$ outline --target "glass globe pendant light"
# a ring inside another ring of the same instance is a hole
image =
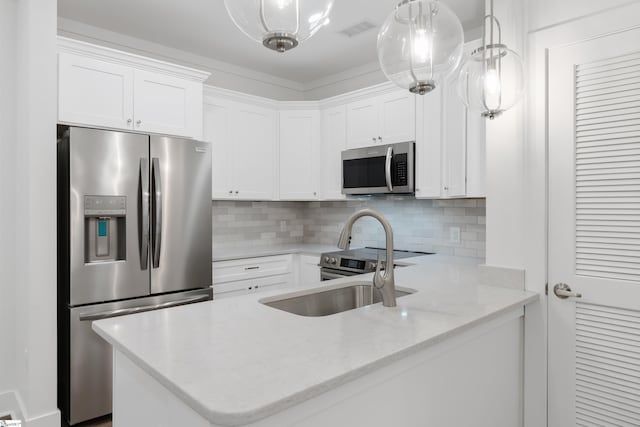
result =
[[[457,69],[462,57],[464,38],[463,28],[455,13],[439,1],[419,0],[402,0],[386,20],[378,33],[377,47],[380,66],[386,77],[397,85],[418,94],[423,95],[435,89],[443,79]]]
[[[309,38],[329,22],[329,16],[334,0],[224,0],[225,7],[235,25],[249,37],[261,43],[268,48],[280,52],[284,52],[294,48],[301,42]]]
[[[500,23],[494,15],[493,0],[490,1],[490,14],[484,17],[482,46],[474,50],[461,66],[458,82],[458,93],[469,110],[480,112],[486,118],[493,119],[512,107],[521,99],[524,88],[524,68],[523,63],[519,55],[502,43],[502,37]],[[489,39],[487,43],[487,28],[489,32]],[[497,43],[494,38],[497,31]]]

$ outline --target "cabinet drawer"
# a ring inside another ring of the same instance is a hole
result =
[[[213,283],[215,284],[231,282],[269,276],[286,274],[292,272],[292,259],[291,255],[280,255],[275,256],[216,262],[213,263]]]
[[[291,285],[293,280],[293,274],[288,274],[237,281],[213,285],[214,299],[245,295],[252,293],[270,290]]]

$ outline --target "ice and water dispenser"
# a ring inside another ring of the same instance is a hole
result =
[[[126,196],[84,196],[85,250],[85,263],[90,263],[126,260]]]

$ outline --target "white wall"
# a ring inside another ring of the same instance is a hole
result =
[[[0,201],[0,261],[0,394],[15,389],[15,377],[14,373],[15,359],[14,355],[15,341],[15,256],[14,248],[15,242],[14,226],[16,219],[16,211],[8,204],[15,199],[15,180],[14,176],[16,127],[15,122],[15,102],[16,70],[13,66],[3,65],[0,69]],[[5,64],[15,64],[16,48],[15,44],[16,32],[15,24],[16,14],[16,0],[0,0],[0,57]],[[1,415],[3,408],[0,408]]]
[[[15,246],[15,276],[11,283],[14,287],[15,296],[13,300],[16,310],[16,338],[14,367],[16,385],[29,426],[59,426],[56,394],[56,219],[56,111],[57,83],[56,34],[57,4],[56,0],[13,0],[17,8],[15,23],[17,30],[17,59],[15,63],[18,78],[17,93],[17,135],[13,142],[16,151],[13,158],[17,192],[5,205],[14,210],[15,220],[12,224],[17,234]]]

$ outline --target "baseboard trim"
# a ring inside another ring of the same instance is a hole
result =
[[[61,413],[57,408],[50,412],[29,418],[25,417],[26,412],[23,407],[22,401],[19,395],[16,391],[10,391],[6,392],[0,393],[0,417],[3,416],[10,415],[12,420],[22,420],[22,427],[59,427],[61,422]]]
[[[57,427],[61,425],[61,412],[57,409],[46,414],[42,414],[36,417],[30,418],[25,421],[25,425],[28,427]]]
[[[0,416],[10,415],[12,420],[24,420],[23,413],[19,400],[15,391],[8,391],[6,392],[0,393]]]

